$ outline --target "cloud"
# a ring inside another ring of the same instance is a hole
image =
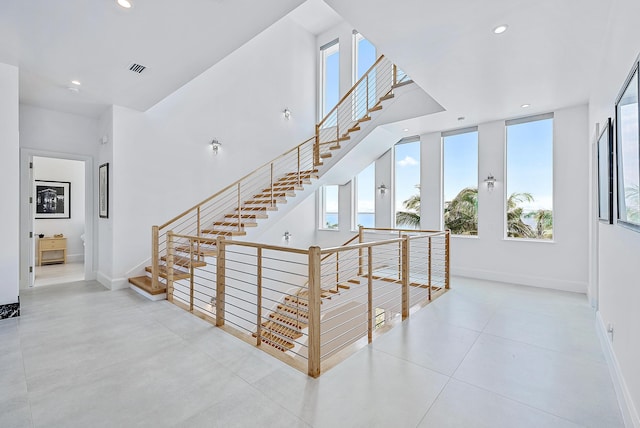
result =
[[[418,161],[410,156],[408,154],[405,158],[399,161],[398,160],[398,165],[401,167],[417,165],[418,163]]]

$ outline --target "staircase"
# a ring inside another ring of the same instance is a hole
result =
[[[363,132],[366,123],[372,120],[372,114],[383,109],[386,102],[394,97],[393,89],[410,80],[382,55],[367,72],[316,127],[315,135],[311,138],[162,225],[152,227],[152,250],[151,265],[145,267],[145,275],[129,278],[129,282],[142,294],[154,300],[171,297],[167,291],[168,275],[166,251],[167,234],[170,230],[176,235],[195,236],[202,238],[195,247],[179,246],[175,248],[179,256],[173,256],[174,280],[190,278],[191,268],[207,266],[207,259],[216,255],[216,239],[230,239],[245,236],[247,228],[258,227],[261,221],[268,219],[269,213],[278,210],[278,206],[287,202],[330,168],[335,154],[348,151],[355,145],[356,133]],[[276,347],[288,348],[286,337],[297,334],[285,318],[290,303],[282,302],[283,310],[275,310],[284,319],[274,318],[266,329],[264,341]],[[296,307],[303,307],[304,295],[296,296]]]

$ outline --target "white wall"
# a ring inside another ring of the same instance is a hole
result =
[[[164,222],[312,136],[315,122],[315,92],[316,70],[315,38],[286,17],[146,112],[142,113],[120,107],[114,107],[112,117],[113,128],[111,172],[113,197],[110,201],[112,219],[101,221],[101,231],[112,226],[113,250],[113,271],[105,274],[108,287],[118,288],[126,285],[126,277],[136,273],[150,256],[151,226]],[[224,144],[218,155],[213,155],[209,142],[215,137]],[[292,112],[291,120],[285,120],[281,112],[287,106]],[[110,256],[101,252],[100,266]]]
[[[18,302],[19,276],[19,254],[16,250],[19,246],[19,157],[18,68],[0,63],[0,126],[0,179],[3,184],[3,193],[2,208],[0,212],[0,222],[3,240],[3,244],[0,248],[0,305],[9,304]]]
[[[640,300],[640,264],[637,259],[640,252],[640,233],[620,226],[599,223],[597,227],[598,236],[594,237],[594,241],[598,246],[597,260],[598,272],[597,284],[599,313],[603,331],[609,324],[614,330],[613,338],[609,335],[606,343],[613,352],[614,373],[620,375],[616,378],[620,401],[626,405],[622,412],[629,426],[640,427],[640,339],[640,311],[638,307]],[[610,24],[610,31],[606,36],[606,51],[597,53],[602,59],[593,66],[600,68],[590,100],[589,123],[589,131],[593,132],[597,123],[604,124],[607,118],[615,116],[615,100],[640,50],[640,27],[637,20],[640,15],[640,3],[633,0],[615,0],[609,20]],[[593,187],[592,194],[596,195],[597,189]],[[594,215],[592,222],[598,223]]]
[[[80,161],[84,163],[84,205],[73,210],[72,218],[83,209],[85,222],[85,244],[87,249],[85,261],[85,279],[95,279],[97,267],[94,262],[97,252],[97,240],[94,232],[97,228],[97,217],[95,213],[97,186],[94,175],[97,170],[94,163],[99,149],[98,134],[98,121],[92,118],[21,104],[19,108],[20,125],[20,166],[21,218],[20,222],[21,238],[20,246],[21,268],[21,287],[28,287],[29,252],[34,244],[28,237],[28,232],[31,231],[32,221],[29,215],[28,197],[31,189],[30,179],[27,165],[30,159],[35,156]],[[73,196],[80,195],[72,188]],[[79,198],[72,197],[72,201]]]
[[[85,178],[84,163],[80,161],[41,157],[33,157],[33,172],[34,180],[70,182],[70,218],[50,219],[34,219],[34,234],[43,234],[48,237],[58,234],[63,234],[67,239],[67,262],[82,262],[84,258],[84,247],[81,237],[85,232]]]
[[[588,234],[589,148],[587,130],[587,105],[558,110],[554,114],[554,147],[553,151],[554,167],[554,238],[553,242],[504,239],[505,217],[504,161],[505,157],[505,121],[498,121],[479,125],[479,155],[478,180],[479,184],[491,171],[497,179],[496,187],[493,192],[488,192],[485,186],[479,186],[478,204],[479,208],[479,237],[451,237],[451,265],[453,274],[577,292],[586,293],[588,276]],[[440,133],[421,136],[423,178],[433,178],[442,168],[440,149],[441,144]],[[438,228],[441,216],[442,199],[441,186],[428,184],[422,187],[421,199],[427,215],[422,226],[433,229]]]

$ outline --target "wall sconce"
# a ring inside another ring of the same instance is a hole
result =
[[[284,118],[287,120],[289,120],[291,116],[291,111],[287,108],[286,107],[283,111]]]
[[[220,148],[222,144],[217,139],[213,139],[210,144],[214,153],[215,154],[217,155]]]
[[[486,179],[483,181],[486,183],[488,191],[492,191],[494,188],[496,180],[494,176],[490,173]]]
[[[386,193],[388,189],[388,188],[383,182],[381,185],[377,187],[378,191],[379,191],[381,196],[384,196]]]
[[[283,235],[285,242],[289,243],[291,236],[292,238],[292,234],[290,232],[286,231],[285,231],[284,235]]]

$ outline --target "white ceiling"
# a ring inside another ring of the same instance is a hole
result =
[[[20,102],[95,117],[112,103],[144,111],[216,63],[286,14],[313,34],[320,34],[345,19],[402,68],[448,111],[389,126],[393,132],[409,126],[414,134],[462,127],[492,120],[538,113],[587,102],[594,74],[594,59],[602,53],[612,1],[590,0],[449,0],[440,2],[423,0],[324,0],[269,0],[133,0],[134,8],[124,11],[113,0],[0,0],[0,62],[20,66]],[[140,76],[129,71],[128,67],[133,61],[149,67]],[[74,78],[83,82],[78,94],[66,89]],[[510,26],[502,36],[493,34],[492,29],[503,22]],[[531,104],[530,109],[521,109],[523,103]]]
[[[109,104],[115,104],[144,111],[216,63],[305,1],[303,0],[273,0],[265,1],[243,0],[132,0],[134,7],[128,10],[120,8],[114,0],[0,0],[0,62],[20,66],[20,100],[24,103],[95,117],[99,116]],[[129,64],[136,62],[149,68],[139,75],[128,70]],[[80,93],[74,93],[67,89],[73,79],[81,80]]]
[[[334,9],[401,67],[428,93],[448,111],[395,125],[397,128],[410,127],[413,134],[464,127],[488,121],[539,113],[587,102],[596,70],[594,66],[603,52],[612,1],[590,0],[458,0],[438,1],[416,0],[324,0]],[[499,36],[491,30],[501,24],[509,24],[508,30]],[[520,107],[525,103],[532,105],[527,110]],[[461,122],[456,119],[461,116],[466,117]]]

